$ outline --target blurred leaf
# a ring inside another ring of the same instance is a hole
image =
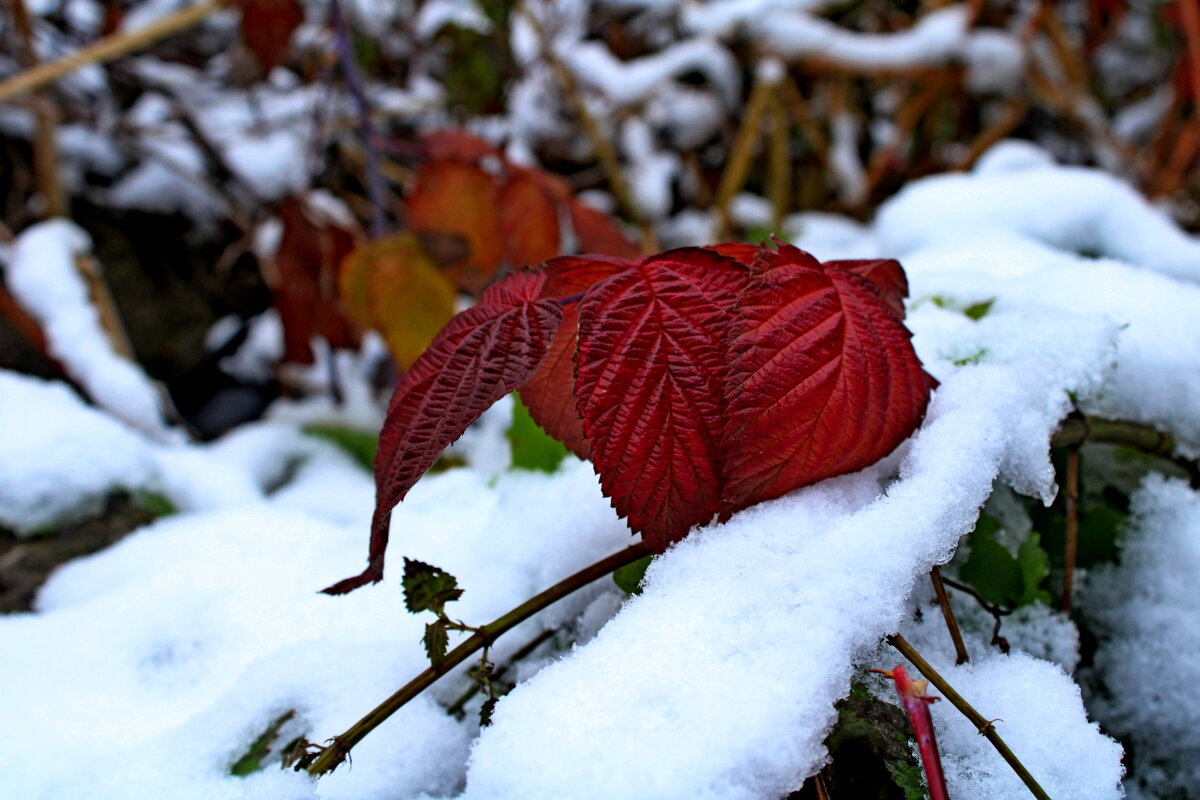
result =
[[[1022,575],[1023,585],[1021,593],[1013,599],[1013,606],[1022,606],[1040,602],[1048,604],[1052,601],[1049,593],[1038,588],[1049,573],[1048,555],[1040,545],[1040,538],[1037,532],[1031,532],[1029,537],[1018,548],[1017,561]]]
[[[272,290],[284,330],[286,361],[306,364],[314,362],[310,342],[315,335],[325,338],[333,348],[357,347],[358,337],[345,318],[337,296],[338,264],[354,248],[358,233],[352,226],[334,218],[321,206],[303,195],[283,198],[277,211],[283,229],[278,250],[271,256],[260,258],[260,265],[265,281]]]
[[[1087,568],[1106,563],[1116,563],[1119,555],[1119,534],[1128,517],[1125,513],[1104,504],[1079,508],[1076,560],[1077,566]],[[1044,548],[1055,565],[1061,566],[1064,561],[1065,537],[1065,516],[1059,512],[1049,515],[1043,531]]]
[[[287,52],[292,34],[304,20],[304,11],[298,0],[238,0],[237,4],[242,12],[240,27],[243,40],[248,50],[254,54],[264,72],[268,72],[282,61]]]
[[[642,254],[641,249],[627,238],[620,227],[612,217],[577,200],[571,200],[568,205],[572,227],[580,245],[580,250],[585,253],[609,255],[632,259],[639,258]]]
[[[434,267],[417,238],[410,233],[404,232],[367,243],[347,256],[342,265],[340,282],[344,304],[348,312],[361,326],[377,330],[382,334],[396,362],[406,371],[454,314],[455,291],[445,277]]]
[[[535,266],[560,253],[560,232],[556,202],[546,181],[539,180],[531,170],[521,170],[503,185],[498,196],[498,215],[506,246],[506,260],[510,267]]]
[[[975,321],[982,319],[991,309],[995,302],[995,298],[970,305],[963,310],[964,315]]]
[[[506,36],[495,32],[482,34],[476,31],[447,24],[438,35],[446,50],[444,63],[447,69],[441,80],[446,92],[446,108],[453,110],[461,110],[473,115],[502,112],[504,108],[504,91],[506,79],[514,70]]]
[[[631,563],[619,568],[613,572],[613,579],[617,586],[628,595],[637,595],[641,593],[641,584],[652,559],[650,554]]]
[[[268,757],[272,745],[279,736],[284,725],[296,716],[295,709],[287,711],[278,717],[258,736],[245,753],[230,768],[230,774],[239,777],[244,777],[262,770],[264,766],[263,760]]]
[[[512,456],[512,467],[553,473],[569,452],[563,443],[551,437],[534,421],[519,394],[514,394],[514,404],[513,421],[506,433],[511,446]]]
[[[413,559],[405,558],[402,582],[406,608],[413,613],[430,610],[441,613],[446,603],[456,600],[462,595],[462,590],[457,587],[457,580],[453,575],[435,566]]]
[[[164,517],[178,513],[178,507],[165,495],[158,492],[147,490],[139,490],[134,493],[134,501],[139,508],[155,517]]]
[[[419,233],[458,234],[468,243],[467,256],[453,263],[441,265],[459,289],[476,295],[495,278],[504,255],[504,245],[497,208],[499,185],[497,177],[476,165],[447,160],[427,161],[419,168],[407,203],[408,221],[412,230]]]
[[[377,444],[378,432],[370,432],[338,425],[314,423],[303,427],[305,433],[330,442],[345,452],[368,471],[372,471]]]

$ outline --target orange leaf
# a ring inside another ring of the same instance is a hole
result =
[[[350,227],[340,224],[301,196],[292,196],[281,201],[278,213],[283,229],[279,247],[273,258],[262,259],[261,266],[266,281],[275,296],[277,309],[283,325],[285,341],[285,360],[297,363],[313,363],[310,341],[315,336],[322,336],[334,347],[357,347],[357,336],[343,317],[337,296],[337,267],[344,255],[353,249],[358,232]]]
[[[343,302],[348,313],[363,326],[377,330],[383,335],[396,362],[406,371],[427,347],[437,333],[454,315],[455,292],[447,279],[436,267],[414,235],[404,232],[370,242],[351,253],[343,260],[340,281]]]
[[[498,198],[498,215],[506,250],[506,260],[510,267],[535,266],[560,253],[560,236],[557,207],[545,184],[527,170],[517,173],[501,188]]]
[[[499,187],[497,178],[478,166],[447,160],[427,161],[418,171],[407,205],[409,227],[419,233],[457,234],[467,242],[468,251],[465,257],[454,262],[442,265],[460,289],[476,295],[494,279],[504,254],[504,247],[497,210]]]

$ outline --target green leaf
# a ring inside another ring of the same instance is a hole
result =
[[[1023,583],[1023,591],[1014,599],[1013,606],[1022,606],[1040,602],[1048,604],[1052,601],[1048,592],[1038,587],[1049,573],[1049,563],[1046,551],[1041,547],[1039,534],[1035,531],[1020,545],[1016,559],[1021,572]]]
[[[441,613],[446,603],[456,600],[461,596],[463,591],[457,587],[457,581],[454,576],[435,566],[405,557],[402,582],[407,610],[415,613],[430,610]]]
[[[271,746],[279,736],[284,725],[297,715],[295,709],[287,711],[275,719],[255,740],[248,749],[230,768],[230,774],[239,777],[244,777],[262,770],[264,766],[263,761],[270,755]]]
[[[377,445],[378,432],[372,432],[331,424],[314,423],[304,427],[303,431],[308,434],[328,441],[342,450],[368,471],[372,471]]]
[[[448,649],[448,633],[445,621],[440,619],[426,625],[422,641],[427,655],[432,666],[436,669],[442,664]]]
[[[628,595],[637,595],[641,593],[641,584],[652,559],[652,555],[648,555],[619,568],[613,572],[613,579],[617,586]]]
[[[959,576],[977,590],[982,597],[992,604],[1010,606],[1013,599],[1022,595],[1024,590],[1024,578],[1019,564],[1007,549],[990,538],[973,534],[969,537],[970,555]]]
[[[499,698],[490,697],[482,703],[479,714],[481,727],[487,727],[491,725],[493,713]]]
[[[172,515],[178,512],[176,505],[164,494],[148,490],[142,490],[134,492],[134,501],[139,508],[155,517],[163,517]]]
[[[972,304],[963,309],[963,314],[972,320],[977,321],[983,318],[991,309],[995,302],[994,298],[984,301]]]
[[[564,444],[550,436],[534,421],[519,394],[514,394],[514,402],[513,420],[506,434],[511,446],[512,456],[512,464],[514,468],[553,473],[569,452]]]
[[[1116,563],[1118,559],[1120,533],[1129,515],[1106,504],[1079,508],[1076,564],[1080,567],[1087,568],[1106,563]],[[1061,513],[1052,513],[1044,520],[1042,533],[1043,549],[1048,553],[1053,564],[1060,566],[1064,563],[1065,537],[1065,516]]]

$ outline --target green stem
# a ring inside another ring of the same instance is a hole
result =
[[[954,690],[936,670],[898,633],[886,637],[887,642],[896,649],[915,666],[917,670],[937,688],[947,700],[974,724],[981,734],[986,736],[1000,754],[1027,787],[1033,796],[1039,800],[1051,800],[1047,794],[995,731],[991,722],[985,718]]]
[[[447,654],[439,666],[428,668],[388,698],[339,736],[335,736],[307,765],[302,761],[297,768],[306,768],[309,774],[317,776],[331,772],[344,761],[352,748],[380,724],[448,672],[466,660],[479,650],[491,646],[498,637],[548,606],[617,569],[641,558],[649,552],[644,544],[638,543],[599,561],[583,569],[535,596],[488,624],[480,627],[467,639]]]

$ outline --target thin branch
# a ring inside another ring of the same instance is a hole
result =
[[[32,103],[36,127],[33,145],[33,157],[37,188],[44,204],[44,215],[48,218],[67,216],[67,204],[58,173],[57,123],[59,117],[57,107],[46,97],[40,94],[34,96]],[[38,58],[34,44],[33,27],[24,0],[11,0],[12,18],[21,43],[21,62],[28,71],[38,67]]]
[[[29,69],[0,84],[0,103],[56,80],[88,64],[107,62],[147,46],[196,25],[213,12],[224,7],[224,0],[213,0],[208,2],[186,8],[162,18],[139,30],[114,34],[79,50],[64,58]]]
[[[1012,614],[1012,611],[993,604],[988,601],[973,587],[943,576],[942,580],[944,584],[973,597],[983,609],[993,617],[994,623],[991,644],[999,649],[1003,653],[1007,654],[1010,650],[1010,646],[1007,640],[999,635],[1002,624],[1002,617]]]
[[[781,94],[781,86],[776,86],[770,97],[769,106],[770,115],[769,156],[767,180],[768,190],[772,208],[772,226],[776,234],[782,237],[786,235],[782,229],[784,220],[787,215],[791,200],[791,162],[789,154],[789,125],[787,112]]]
[[[1091,442],[1112,444],[1131,447],[1149,455],[1170,461],[1187,474],[1193,488],[1200,488],[1200,466],[1195,461],[1175,455],[1175,442],[1171,435],[1144,424],[1122,420],[1111,420],[1089,416],[1072,416],[1062,422],[1051,440],[1051,447],[1064,447]]]
[[[748,177],[756,146],[759,140],[762,121],[775,87],[760,75],[743,111],[743,121],[736,134],[720,180],[714,203],[717,213],[718,225],[716,237],[719,242],[730,234],[732,226],[730,207],[733,198],[743,187]]]
[[[896,649],[913,664],[916,669],[940,691],[942,695],[972,723],[992,744],[1026,786],[1034,797],[1040,800],[1051,800],[1047,794],[997,733],[992,723],[974,708],[946,682],[944,678],[899,634],[893,634],[886,637],[886,641]]]
[[[376,238],[383,236],[386,231],[386,224],[384,212],[384,181],[380,167],[376,133],[371,118],[371,108],[358,69],[348,26],[345,20],[340,0],[333,0],[330,4],[330,18],[334,28],[335,42],[344,78],[356,105],[360,133],[366,152],[366,183],[371,206],[371,235]]]
[[[501,635],[550,605],[617,569],[645,556],[649,552],[644,544],[638,543],[589,566],[535,596],[488,624],[483,626],[446,655],[437,668],[429,667],[340,735],[329,740],[329,744],[301,758],[296,765],[297,770],[306,769],[310,775],[317,776],[331,772],[345,760],[353,747],[380,724],[443,676],[480,650],[490,646]]]
[[[511,665],[527,657],[543,643],[555,635],[555,629],[545,629],[511,655],[509,663],[498,667],[491,676],[492,682],[501,679],[508,671]],[[446,710],[449,715],[459,718],[463,716],[465,705],[482,689],[481,684],[475,682],[472,686],[462,693]]]
[[[956,652],[956,664],[961,664],[969,662],[970,658],[965,646],[960,629],[947,595],[939,567],[936,565],[931,568],[930,576],[937,598],[940,607]]]
[[[1013,98],[1008,100],[1000,116],[980,132],[971,143],[963,157],[953,166],[955,170],[969,170],[983,154],[995,144],[1010,135],[1025,118],[1029,109],[1027,102],[1022,98]]]
[[[1078,494],[1080,444],[1075,444],[1068,448],[1065,487],[1065,530],[1064,575],[1060,609],[1065,612],[1070,612],[1077,555],[1078,529]]]

